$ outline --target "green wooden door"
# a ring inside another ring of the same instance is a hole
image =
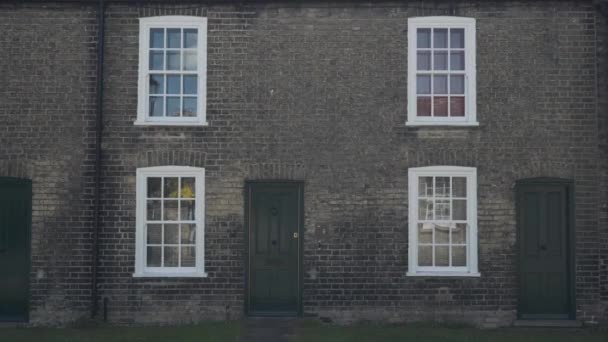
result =
[[[0,321],[27,321],[28,317],[29,262],[31,203],[31,182],[22,179],[8,178],[0,178]]]
[[[248,310],[250,315],[297,315],[299,311],[299,255],[301,220],[301,185],[297,183],[253,183],[249,185],[248,197],[249,259]]]
[[[569,224],[570,218],[568,186],[561,184],[524,184],[518,186],[518,233],[520,261],[520,280],[519,317],[523,319],[567,319],[571,318],[569,259]]]

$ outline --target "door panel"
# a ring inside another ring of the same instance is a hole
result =
[[[0,321],[26,321],[28,317],[29,262],[30,230],[31,204],[31,183],[25,180],[10,178],[0,178]]]
[[[301,210],[301,185],[296,183],[253,183],[248,186],[249,203],[248,208],[249,259],[248,310],[250,314],[283,314],[294,315],[298,313],[299,301],[299,243]]]

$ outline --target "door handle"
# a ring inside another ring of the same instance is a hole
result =
[[[296,239],[298,239],[299,236],[297,232],[294,232],[293,234],[293,238]]]

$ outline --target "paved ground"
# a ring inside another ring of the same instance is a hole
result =
[[[296,327],[298,323],[297,318],[247,318],[242,321],[241,328],[240,342],[285,342],[294,336]]]

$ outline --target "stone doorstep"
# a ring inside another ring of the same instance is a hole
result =
[[[515,320],[513,324],[514,327],[534,327],[545,328],[549,327],[562,328],[579,328],[583,327],[582,321],[576,320]]]

